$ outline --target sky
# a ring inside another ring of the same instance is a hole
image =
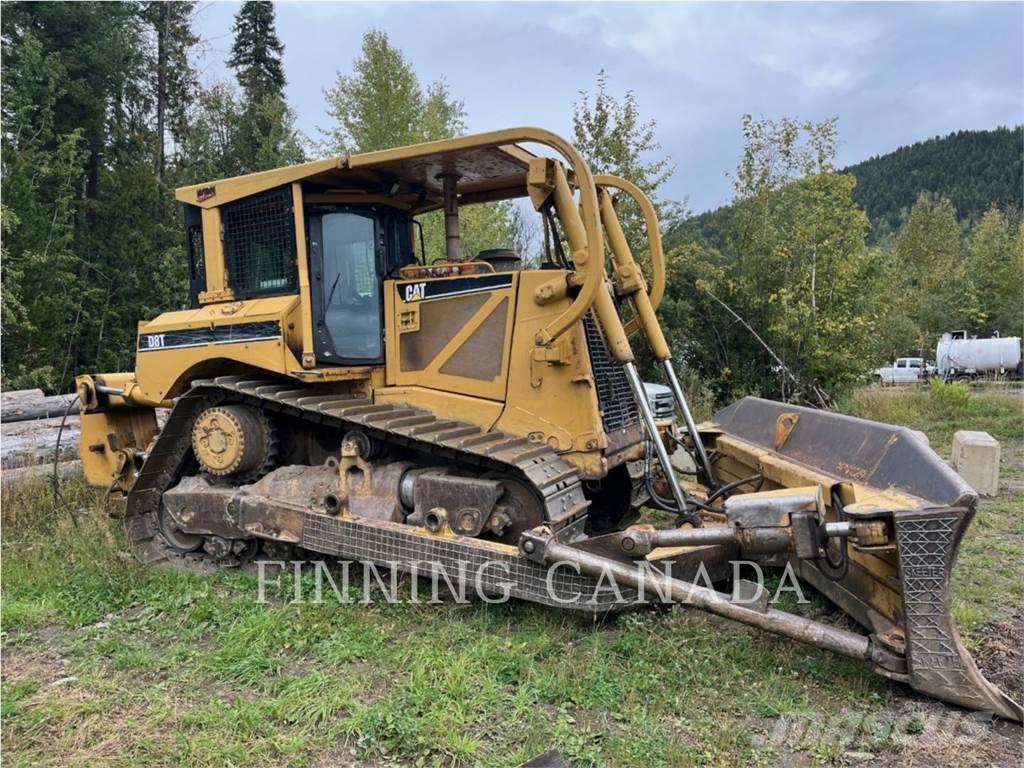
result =
[[[407,55],[424,85],[444,76],[453,95],[463,100],[470,132],[533,124],[571,137],[572,104],[595,85],[598,69],[605,69],[612,95],[635,92],[643,118],[656,121],[658,139],[676,170],[659,195],[685,201],[697,213],[729,202],[733,189],[726,173],[735,167],[743,147],[739,121],[746,112],[758,117],[839,118],[839,167],[927,138],[963,129],[985,129],[1024,122],[1024,4],[1018,3],[536,3],[400,3],[278,2],[276,8],[278,33],[283,43],[288,101],[297,114],[298,127],[314,141],[329,124],[323,94],[340,72],[349,74],[365,30],[379,28]],[[232,43],[231,26],[238,2],[200,3],[195,26],[207,43],[198,63],[204,83],[232,76],[224,63]]]

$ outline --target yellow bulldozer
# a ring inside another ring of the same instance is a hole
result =
[[[88,481],[125,497],[119,508],[129,545],[143,564],[209,568],[311,553],[410,571],[429,563],[520,599],[600,614],[646,601],[684,604],[862,660],[878,672],[938,699],[1020,721],[1023,708],[984,678],[959,640],[949,610],[950,569],[978,502],[976,493],[909,430],[751,397],[726,407],[701,426],[695,425],[655,313],[665,290],[665,266],[655,208],[634,183],[593,173],[573,145],[544,129],[518,128],[369,153],[348,155],[181,188],[192,306],[139,323],[135,372],[79,376],[82,460]],[[465,205],[528,198],[547,232],[541,263],[528,267],[509,249],[463,254],[458,214]],[[849,615],[861,632],[826,624],[769,606],[763,586],[736,578],[731,594],[719,590],[740,560],[792,571]],[[671,392],[679,420],[658,419],[638,374],[633,345],[646,344]],[[630,197],[644,214],[651,271],[648,283],[622,231],[616,202]],[[418,216],[443,211],[446,253],[427,257]],[[666,511],[669,527],[635,524],[644,506]],[[678,448],[691,454],[692,471],[680,479],[669,454]],[[158,427],[158,408],[171,409]]]

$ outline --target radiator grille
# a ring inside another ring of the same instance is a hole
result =
[[[583,324],[597,391],[598,402],[606,432],[613,432],[638,423],[639,419],[638,408],[621,365],[614,361],[608,350],[598,324],[592,314],[588,312],[584,317]]]
[[[222,215],[225,259],[228,272],[228,283],[237,296],[251,296],[265,294],[295,292],[297,283],[296,244],[291,191],[287,186],[222,207]]]

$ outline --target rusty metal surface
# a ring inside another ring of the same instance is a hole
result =
[[[647,591],[656,589],[659,593],[671,595],[672,601],[690,607],[694,607],[854,658],[869,661],[874,665],[897,671],[902,670],[902,659],[877,647],[868,637],[774,609],[763,612],[742,606],[715,590],[640,566],[623,563],[559,543],[549,536],[532,532],[523,536],[521,550],[531,559],[547,563],[574,563],[584,574],[606,578],[610,575],[620,584]]]
[[[384,522],[347,519],[307,512],[301,544],[304,548],[343,559],[376,563],[407,572],[429,573],[430,563],[437,563],[453,580],[474,582],[478,579],[484,593],[498,595],[507,590],[510,596],[550,606],[600,614],[616,611],[634,604],[636,594],[627,587],[612,588],[596,579],[569,568],[552,569],[519,556],[515,548],[470,538],[435,536],[407,525]]]
[[[165,507],[179,527],[187,533],[215,535],[230,539],[239,539],[253,536],[295,543],[301,539],[305,510],[321,508],[324,496],[337,488],[337,472],[328,467],[282,467],[254,484],[238,487],[213,483],[203,476],[189,476],[167,491],[163,498]]]
[[[488,520],[496,503],[504,491],[500,483],[494,480],[466,477],[430,472],[419,474],[415,488],[415,511],[422,520],[430,510],[438,507],[446,510],[452,530],[458,535],[477,536]]]
[[[332,394],[318,387],[303,385],[267,376],[231,376],[193,382],[193,387],[178,399],[128,494],[123,524],[129,544],[138,559],[149,566],[181,558],[158,533],[162,495],[181,477],[190,454],[192,426],[197,415],[207,406],[229,399],[246,402],[337,428],[340,434],[353,427],[362,427],[372,435],[394,440],[479,467],[483,471],[502,471],[518,476],[542,497],[547,521],[557,528],[567,527],[588,508],[577,470],[544,445],[496,431],[485,433],[477,426],[434,417],[428,410],[390,404],[373,404],[370,400]]]
[[[712,419],[721,431],[837,478],[885,489],[896,488],[936,505],[951,506],[973,506],[977,495],[957,474],[907,428],[878,423],[830,412],[747,397],[719,411]],[[776,450],[778,419],[797,416],[781,444]]]
[[[935,698],[1019,721],[1024,715],[1023,707],[986,680],[960,642],[950,610],[949,581],[959,542],[974,516],[978,495],[944,462],[907,428],[747,397],[715,414],[723,445],[733,438],[771,453],[761,453],[752,463],[791,462],[793,480],[826,483],[831,479],[883,491],[898,490],[904,497],[893,506],[847,505],[847,513],[857,523],[878,528],[877,535],[850,549],[850,572],[836,582],[808,563],[795,563],[801,575],[876,636],[880,644],[907,657],[905,673],[886,673]]]
[[[429,574],[436,566],[454,581],[473,589],[479,581],[483,593],[498,596],[507,591],[510,596],[552,606],[600,614],[633,606],[637,595],[627,588],[614,588],[567,568],[553,570],[520,557],[515,548],[474,538],[429,534],[422,529],[386,520],[330,516],[322,511],[304,510],[299,506],[323,480],[321,468],[311,467],[299,484],[288,481],[288,489],[295,491],[289,499],[277,499],[263,495],[268,490],[286,488],[279,478],[239,488],[212,485],[203,478],[189,477],[165,494],[169,508],[174,510],[176,521],[185,509],[189,511],[181,521],[191,529],[231,538],[246,532],[300,544],[303,548],[342,559],[374,563],[409,573]]]
[[[390,404],[377,404],[320,393],[316,387],[298,388],[294,383],[268,377],[233,376],[193,382],[193,393],[243,398],[247,402],[341,428],[363,427],[372,435],[402,442],[425,451],[463,459],[489,470],[509,472],[524,478],[543,499],[547,521],[556,527],[565,525],[586,510],[588,503],[585,499],[577,470],[548,447],[517,436],[497,431],[485,432],[477,426],[438,418],[424,408]],[[432,421],[409,423],[412,417],[429,417]]]

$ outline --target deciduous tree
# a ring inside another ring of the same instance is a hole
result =
[[[1018,213],[1014,211],[1008,216],[996,207],[992,207],[983,217],[971,237],[967,265],[979,311],[978,331],[987,335],[995,333],[1021,336],[1024,324],[1024,227],[1020,226]]]
[[[744,151],[733,177],[736,194],[720,248],[712,249],[693,243],[672,253],[671,322],[674,348],[681,350],[716,386],[723,399],[751,391],[823,404],[833,395],[857,382],[872,362],[886,262],[880,250],[865,248],[868,219],[852,200],[855,179],[835,172],[836,128],[834,120],[815,123],[786,118],[776,121],[747,117],[743,118]]]
[[[363,37],[360,54],[353,63],[351,74],[339,73],[333,86],[325,91],[329,114],[335,123],[324,131],[326,150],[337,153],[367,152],[457,136],[465,132],[466,116],[462,102],[452,96],[444,79],[437,80],[424,87],[411,64],[383,31],[370,30]],[[511,202],[466,206],[460,213],[463,258],[473,258],[481,249],[498,247],[524,248],[520,212]],[[443,221],[439,212],[422,216],[428,260],[444,256]]]
[[[919,346],[930,347],[942,332],[973,327],[978,321],[977,301],[965,267],[961,230],[953,206],[949,200],[922,193],[913,207],[896,239],[895,254],[901,268],[903,277],[901,295],[894,296],[892,300],[904,302],[909,316],[917,325]]]
[[[619,99],[608,90],[608,78],[604,70],[599,70],[595,92],[580,90],[580,97],[573,107],[573,142],[587,161],[594,173],[609,173],[626,179],[637,185],[655,202],[664,228],[683,215],[683,203],[660,200],[658,193],[661,187],[672,175],[674,167],[670,157],[664,154],[656,132],[656,121],[642,117],[636,94],[629,90]],[[627,240],[640,256],[646,247],[645,226],[641,212],[629,199],[620,202],[618,212]]]

